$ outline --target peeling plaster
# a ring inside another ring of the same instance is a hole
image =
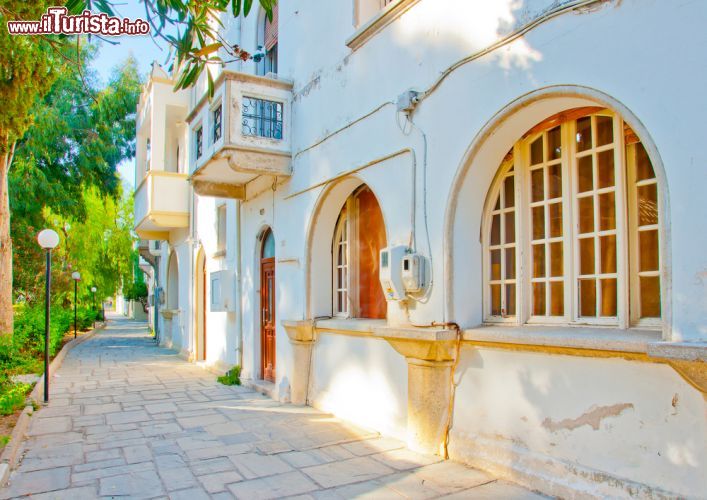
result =
[[[629,403],[625,403],[608,406],[593,406],[586,412],[580,416],[574,419],[564,419],[558,422],[554,421],[546,417],[542,424],[543,426],[553,432],[564,429],[569,430],[573,430],[584,425],[589,425],[595,430],[599,430],[600,423],[603,419],[620,415],[625,409],[633,408],[633,404]]]

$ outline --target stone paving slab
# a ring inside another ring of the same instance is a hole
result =
[[[305,499],[368,498],[540,498],[527,490],[458,464],[411,452],[399,441],[379,436],[314,409],[278,403],[244,387],[229,387],[218,384],[213,374],[180,359],[174,352],[155,345],[144,324],[114,318],[104,331],[70,351],[53,380],[50,405],[34,413],[19,468],[11,474],[9,485],[0,490],[0,499],[28,496],[38,499],[129,498],[210,499],[291,497]]]

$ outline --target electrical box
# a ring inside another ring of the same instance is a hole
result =
[[[407,90],[398,96],[396,103],[397,109],[399,112],[403,112],[408,114],[412,113],[419,102],[420,93],[414,90]]]
[[[225,270],[219,271],[211,272],[209,281],[210,287],[210,312],[236,312],[234,277],[232,272]]]
[[[150,240],[148,244],[148,250],[151,255],[156,256],[160,256],[161,254],[161,241],[155,240]]]
[[[401,273],[403,259],[407,252],[407,247],[402,245],[383,248],[380,252],[380,261],[379,276],[386,300],[402,300],[406,297]]]
[[[421,254],[406,254],[402,260],[402,267],[401,271],[403,284],[406,293],[420,293],[424,291],[427,286],[426,265],[426,260]]]

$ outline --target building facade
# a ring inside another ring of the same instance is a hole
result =
[[[479,467],[548,494],[564,496],[700,496],[706,489],[707,227],[707,154],[701,149],[707,77],[702,55],[707,48],[706,5],[702,2],[590,1],[345,0],[280,1],[272,22],[261,12],[221,19],[224,38],[260,56],[211,68],[216,83],[210,99],[204,77],[190,91],[173,91],[173,78],[155,64],[138,106],[136,230],[154,257],[154,322],[160,341],[193,361],[220,371],[240,364],[244,380],[279,400],[315,406],[386,435],[406,439],[411,447]]]

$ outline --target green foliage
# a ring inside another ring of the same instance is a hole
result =
[[[150,1],[142,0],[148,17],[152,26],[152,35],[167,42],[176,54],[172,68],[180,68],[180,73],[176,88],[187,88],[192,86],[209,66],[220,65],[239,60],[247,60],[252,56],[237,45],[229,45],[218,33],[218,29],[223,27],[219,14],[238,16],[242,13],[246,17],[251,11],[255,0],[198,0],[194,1],[166,0]],[[108,12],[118,3],[113,0],[69,0],[66,5],[71,13],[80,14],[84,9]],[[269,19],[273,20],[273,10],[279,0],[258,0]],[[213,95],[213,79],[211,72],[207,70],[209,95]]]
[[[11,438],[11,436],[9,435],[0,435],[0,448],[1,448],[7,445]]]
[[[224,385],[241,385],[240,375],[241,373],[241,365],[236,365],[224,375],[217,378],[218,382]]]
[[[19,383],[14,385],[0,396],[0,414],[7,415],[14,413],[16,410],[24,407],[27,393],[32,389],[30,384]]]

